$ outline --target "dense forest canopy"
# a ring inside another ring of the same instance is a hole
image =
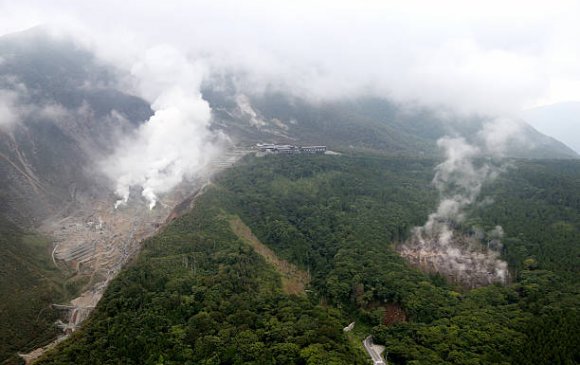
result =
[[[62,1],[0,1],[0,365],[49,364],[287,364],[310,365],[383,363],[402,365],[580,364],[580,133],[575,133],[580,102],[580,23],[580,2],[561,0],[546,2],[438,2],[296,0],[291,2],[243,1]]]
[[[78,291],[77,282],[68,279],[66,273],[55,267],[50,257],[50,242],[47,238],[19,228],[0,215],[0,284],[0,350],[0,360],[10,364],[19,362],[16,351],[31,350],[52,340],[60,331],[53,324],[58,318],[58,314],[49,308],[50,303],[57,303],[65,301]]]
[[[370,333],[387,348],[389,361],[398,364],[574,364],[580,360],[578,334],[580,226],[580,164],[575,161],[513,161],[510,169],[493,182],[485,185],[482,196],[493,199],[493,204],[474,204],[460,230],[503,226],[505,231],[503,256],[509,263],[514,283],[469,290],[454,286],[440,276],[425,274],[409,266],[394,250],[394,244],[408,237],[411,227],[422,224],[437,203],[437,194],[430,182],[435,161],[424,159],[301,155],[287,156],[248,157],[238,166],[219,176],[209,191],[197,200],[192,211],[176,220],[156,236],[144,242],[141,254],[112,284],[85,327],[39,362],[43,364],[79,363],[174,364],[352,364],[367,362],[359,341]],[[276,255],[308,273],[311,282],[303,295],[289,295],[282,290],[280,274],[235,233],[227,221],[238,216]],[[342,328],[356,320],[355,332],[344,334]]]

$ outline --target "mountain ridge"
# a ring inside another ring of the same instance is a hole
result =
[[[534,108],[525,110],[521,113],[521,117],[529,123],[546,134],[564,141],[577,152],[580,153],[580,143],[577,138],[580,134],[578,115],[580,115],[580,102],[563,102]]]

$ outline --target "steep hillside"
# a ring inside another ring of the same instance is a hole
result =
[[[75,206],[110,193],[110,183],[97,173],[94,164],[113,150],[120,135],[129,131],[152,114],[147,102],[118,90],[119,71],[99,61],[94,55],[67,37],[49,34],[43,28],[36,28],[0,38],[0,98],[12,121],[0,130],[0,182],[4,187],[0,193],[2,211],[7,219],[22,225],[37,226],[48,216],[59,214],[66,216]],[[422,109],[412,111],[382,99],[365,98],[327,102],[311,102],[281,94],[267,93],[261,96],[239,95],[234,86],[222,87],[208,83],[203,95],[212,105],[214,116],[213,128],[220,129],[242,144],[272,141],[306,144],[325,144],[341,152],[364,151],[377,154],[431,156],[437,153],[436,141],[445,134],[475,136],[485,120],[472,120],[443,118],[433,111]],[[525,124],[521,132],[521,142],[509,143],[508,155],[529,158],[578,158],[577,154],[558,142],[540,134]]]
[[[120,240],[127,246],[128,237],[118,236],[124,228],[133,229],[137,239],[144,229],[125,224],[129,219],[117,218],[117,225],[107,221],[107,214],[112,208],[111,184],[96,172],[95,162],[113,149],[117,134],[132,129],[151,114],[150,106],[142,100],[114,89],[114,69],[98,63],[94,56],[68,39],[49,35],[42,29],[37,29],[0,38],[0,103],[0,151],[0,220],[2,224],[0,251],[2,274],[0,284],[2,324],[0,328],[0,362],[19,352],[27,352],[53,339],[62,331],[53,325],[57,315],[66,322],[66,313],[56,313],[49,308],[49,304],[66,302],[107,277],[90,266],[106,266],[105,274],[120,265],[114,260],[109,264],[85,262],[84,273],[79,273],[79,267],[70,262],[71,252],[83,251],[84,257],[76,255],[75,259],[84,259],[101,251],[98,232],[91,228],[91,222],[105,222],[105,229],[101,229],[100,236],[108,245]],[[125,260],[120,253],[117,262]],[[146,227],[152,223],[141,220]],[[139,213],[131,212],[135,220]],[[95,251],[87,251],[87,244]],[[109,255],[115,252],[108,248]]]
[[[396,253],[394,243],[407,239],[411,227],[422,224],[436,204],[436,193],[430,184],[434,161],[418,159],[389,159],[372,157],[318,156],[272,156],[264,158],[248,158],[243,165],[224,174],[210,191],[196,205],[193,212],[176,221],[160,235],[148,241],[138,260],[114,282],[86,327],[39,363],[44,364],[105,362],[122,359],[123,363],[193,363],[328,364],[350,364],[360,350],[345,345],[350,338],[355,344],[370,332],[387,347],[391,363],[442,364],[489,364],[572,364],[578,357],[578,307],[580,303],[579,274],[576,262],[580,234],[579,167],[578,162],[513,162],[514,167],[495,183],[486,185],[485,196],[495,199],[495,204],[478,204],[458,230],[485,230],[502,224],[505,230],[503,255],[509,262],[514,281],[508,286],[494,285],[469,291],[450,284],[440,276],[424,274],[414,269]],[[232,214],[238,215],[258,239],[280,257],[309,273],[308,300],[281,296],[282,282],[278,273],[232,233],[229,221]],[[339,329],[354,320],[358,333],[345,335]],[[280,358],[281,338],[292,357]],[[271,303],[269,293],[275,293],[282,302]],[[315,327],[309,328],[303,321],[310,321]]]
[[[283,294],[280,274],[246,243],[238,238],[231,229],[228,216],[224,216],[219,190],[212,189],[198,200],[192,212],[177,220],[159,235],[146,241],[139,257],[114,281],[86,326],[67,341],[61,349],[38,362],[60,364],[69,363],[180,364],[217,363],[292,364],[298,363],[325,364],[366,364],[363,353],[349,342],[341,331],[345,321],[340,312],[315,303],[302,296]]]
[[[205,252],[209,272],[189,274],[189,269],[168,273],[156,266],[159,260],[139,259],[135,270],[141,275],[154,266],[160,282],[188,276],[176,290],[178,297],[195,285],[214,296],[206,304],[227,302],[227,297],[208,289],[225,275],[228,280],[243,281],[233,292],[254,305],[247,309],[288,324],[291,320],[270,307],[279,300],[294,314],[306,308],[312,315],[292,335],[292,344],[270,342],[261,321],[239,340],[256,342],[256,353],[265,345],[273,359],[288,350],[297,362],[334,355],[339,363],[357,362],[360,356],[336,328],[355,317],[370,326],[395,313],[405,313],[396,317],[424,323],[449,315],[458,299],[440,277],[432,278],[411,268],[392,249],[391,244],[407,237],[412,226],[420,225],[435,203],[436,194],[430,185],[434,161],[422,159],[437,155],[436,140],[448,133],[474,139],[485,120],[452,120],[427,109],[410,110],[377,98],[319,102],[308,101],[279,93],[245,96],[234,88],[208,83],[202,93],[213,109],[212,129],[221,129],[241,145],[272,141],[302,144],[325,144],[344,154],[335,160],[328,156],[281,159],[249,160],[247,165],[225,176],[216,189],[223,197],[211,196],[211,203],[223,210],[208,217],[210,229],[224,230],[221,213],[230,218],[238,215],[261,245],[263,260],[230,233],[180,230],[168,252],[157,256],[180,254],[178,243],[190,235],[192,247],[211,236],[212,242],[227,242],[226,247]],[[52,314],[39,316],[37,309],[75,294],[69,314],[63,315],[68,330],[75,330],[100,299],[111,280],[140,249],[140,242],[186,209],[172,209],[185,201],[185,207],[208,181],[205,173],[160,198],[160,204],[151,212],[139,200],[115,210],[112,182],[103,177],[96,165],[116,148],[120,136],[130,133],[153,113],[147,102],[119,88],[120,71],[105,64],[73,40],[38,28],[0,38],[0,219],[4,228],[0,253],[8,269],[1,290],[20,294],[5,297],[2,315],[28,322],[17,337],[12,324],[0,328],[0,336],[6,345],[1,356],[12,356],[16,350],[25,351],[53,336]],[[177,322],[196,315],[174,299],[168,303],[156,303],[139,314],[152,315],[149,339],[156,330],[176,327],[174,346],[182,346],[186,354],[173,361],[209,359],[217,354],[195,347],[200,333],[184,336]],[[530,158],[578,158],[567,147],[523,124],[520,143],[509,144],[508,155]],[[202,334],[209,343],[229,341],[250,325],[233,317],[225,319],[214,313],[212,321],[229,324],[230,332],[219,333],[216,328]],[[274,265],[283,276],[297,273],[295,291],[310,282],[309,299],[291,299],[279,291],[277,275],[269,265]],[[174,356],[165,343],[144,352],[140,342],[130,352],[116,355],[138,363],[160,361],[159,356]],[[544,252],[512,238],[516,249],[506,251],[513,267]],[[574,239],[573,210],[563,210],[563,224],[553,221],[549,234],[564,232]],[[167,287],[147,286],[137,288],[144,301],[167,295]],[[572,175],[563,177],[548,169],[546,177],[556,174],[567,186],[558,193],[566,197],[574,191],[575,164],[571,163]],[[230,166],[244,151],[232,151],[213,161],[215,170]],[[249,269],[229,269],[235,262],[238,254],[256,266]],[[112,292],[125,299],[127,281],[119,280]],[[170,319],[151,311],[176,307],[178,312]],[[227,348],[227,361],[253,359],[254,352],[238,358]],[[326,324],[322,330],[308,327],[313,316]],[[560,240],[550,247],[560,253],[570,253]],[[150,242],[150,249],[165,242],[165,235]],[[191,223],[201,219],[199,211],[183,220]],[[51,262],[66,270],[66,277],[47,264]],[[98,343],[94,351],[109,349],[110,343]],[[120,317],[133,308],[134,303],[118,310]],[[127,335],[119,327],[110,340]],[[508,349],[500,346],[498,358],[505,359]],[[95,315],[95,326],[105,317],[102,311]],[[33,231],[46,237],[46,241],[24,232]],[[549,255],[545,262],[558,263],[558,258]],[[353,256],[366,266],[352,266]],[[129,315],[127,323],[141,323]],[[137,327],[131,327],[131,337],[139,332]],[[522,197],[534,201],[539,194]],[[39,319],[29,322],[33,311]],[[527,178],[519,182],[522,187],[529,183]],[[538,207],[551,203],[541,200]],[[508,180],[508,191],[515,193]],[[549,270],[560,270],[556,263]],[[20,290],[31,285],[35,290]]]
[[[23,231],[0,217],[0,298],[0,364],[15,364],[20,362],[15,352],[20,351],[26,352],[45,344],[53,339],[59,331],[52,323],[59,318],[58,313],[50,308],[50,304],[62,302],[75,293],[74,282],[65,287],[66,276],[62,271],[55,267],[50,259],[50,242],[47,238]]]
[[[1,95],[14,120],[0,129],[0,152],[1,214],[12,221],[25,226],[37,226],[48,216],[60,213],[67,215],[66,210],[104,193],[108,183],[95,173],[94,162],[113,150],[117,134],[132,129],[138,123],[148,118],[151,112],[149,106],[143,100],[123,93],[114,88],[115,70],[100,64],[93,55],[69,39],[49,35],[40,27],[24,32],[0,37],[0,85]]]

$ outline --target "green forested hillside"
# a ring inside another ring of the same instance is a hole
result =
[[[51,303],[57,303],[65,299],[65,291],[61,283],[66,280],[61,271],[54,266],[50,258],[50,251],[49,242],[44,238],[24,232],[0,217],[0,363],[7,364],[12,364],[20,362],[15,352],[31,350],[48,342],[57,334],[59,330],[52,324],[58,317],[48,308]]]
[[[218,179],[212,189],[197,202],[193,212],[180,218],[157,236],[145,242],[142,252],[132,265],[113,282],[86,327],[40,363],[45,364],[165,363],[238,364],[349,364],[366,362],[355,336],[343,334],[342,327],[356,319],[359,336],[371,332],[377,342],[386,343],[390,363],[401,364],[574,364],[580,360],[578,337],[580,214],[580,164],[576,162],[552,162],[514,161],[511,168],[496,181],[486,186],[482,197],[492,197],[495,203],[475,206],[461,229],[467,231],[475,226],[486,230],[500,223],[506,232],[504,254],[512,269],[513,283],[506,287],[492,286],[469,291],[448,285],[442,277],[426,275],[408,266],[395,252],[393,244],[407,237],[412,226],[422,224],[437,204],[437,194],[430,184],[435,161],[335,156],[272,156],[264,158],[250,158]],[[262,242],[280,256],[311,274],[307,298],[282,294],[279,275],[266,262],[232,233],[226,222],[229,215],[238,215]]]
[[[344,319],[339,311],[313,302],[304,297],[284,295],[280,287],[280,277],[259,255],[231,232],[219,189],[213,189],[201,198],[191,213],[177,220],[161,234],[146,241],[138,259],[112,283],[85,329],[78,333],[58,352],[40,363],[75,364],[288,364],[300,363],[325,364],[365,364],[364,355],[347,341],[342,331]]]

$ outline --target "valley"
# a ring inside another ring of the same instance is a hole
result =
[[[70,299],[70,303],[52,303],[50,307],[60,315],[57,325],[63,332],[54,342],[43,347],[20,355],[29,364],[78,329],[98,304],[109,284],[130,260],[135,258],[143,241],[157,232],[189,209],[197,197],[209,184],[212,176],[232,166],[236,161],[247,153],[246,149],[233,149],[213,160],[206,173],[195,180],[184,182],[170,194],[163,197],[155,209],[148,209],[144,201],[136,200],[120,207],[115,207],[111,198],[107,200],[89,200],[82,208],[78,208],[78,201],[75,210],[65,209],[69,213],[66,217],[58,216],[48,218],[38,230],[45,236],[51,238],[53,247],[51,257],[55,266],[72,275],[68,280],[80,283],[81,292],[79,296]]]
[[[268,67],[268,57],[235,58],[228,52],[205,52],[181,49],[179,42],[146,46],[130,38],[90,40],[41,27],[0,37],[0,365],[124,364],[129,365],[354,365],[363,364],[426,365],[570,365],[580,362],[580,268],[580,156],[573,150],[499,108],[495,113],[487,79],[484,104],[462,99],[473,90],[457,82],[452,105],[438,103],[439,86],[428,101],[423,89],[408,100],[379,87],[374,73],[359,91],[355,77],[334,85],[339,75],[309,61],[296,76],[293,64]],[[243,66],[230,68],[229,62],[253,63],[260,59],[259,78]]]
[[[579,294],[575,285],[574,258],[579,247],[566,244],[579,235],[576,227],[562,232],[558,221],[575,226],[578,208],[559,210],[555,197],[576,205],[579,189],[555,189],[550,196],[537,195],[556,173],[564,185],[575,184],[579,171],[576,162],[515,162],[519,168],[487,188],[497,201],[495,205],[478,209],[477,219],[455,229],[469,231],[472,224],[489,229],[500,223],[506,231],[504,256],[517,283],[486,286],[470,290],[429,271],[424,273],[410,266],[395,250],[394,243],[408,240],[411,227],[421,225],[430,210],[436,205],[436,193],[428,184],[435,161],[368,157],[322,156],[294,157],[273,155],[257,158],[248,155],[237,166],[220,175],[194,205],[192,210],[146,241],[135,262],[113,280],[88,325],[40,360],[39,364],[86,363],[118,360],[143,363],[156,361],[161,355],[166,363],[194,363],[212,358],[221,363],[257,360],[261,363],[324,363],[330,359],[340,364],[366,362],[361,344],[368,334],[359,332],[369,328],[375,342],[385,346],[390,364],[414,361],[421,363],[462,364],[468,362],[526,364],[532,358],[552,359],[561,356],[575,357],[575,308]],[[283,280],[293,266],[311,275],[305,295],[288,292]],[[546,331],[539,337],[529,337],[530,328],[538,326],[536,320],[549,321],[556,312],[568,325]],[[341,328],[356,320],[356,340],[347,340]],[[538,341],[559,345],[552,350],[533,351]],[[547,232],[532,222],[551,221]],[[540,247],[550,236],[551,241],[549,253]],[[530,266],[530,257],[536,257],[542,268]],[[559,257],[571,258],[555,266],[550,263]],[[127,342],[126,336],[138,336],[138,340]],[[253,237],[268,247],[258,246]]]

